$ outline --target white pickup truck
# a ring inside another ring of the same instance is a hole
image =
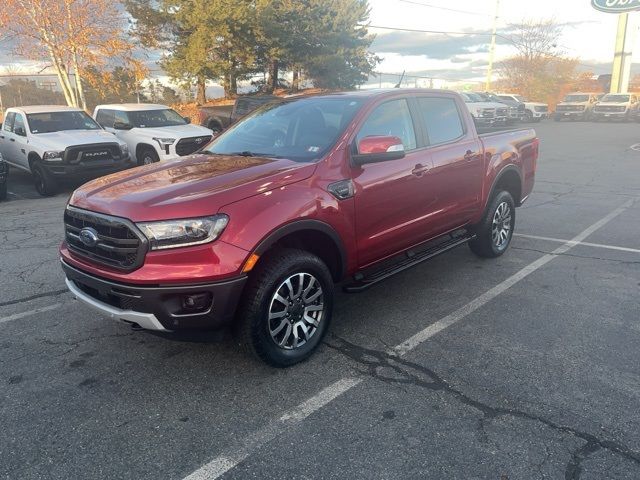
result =
[[[127,145],[103,129],[85,112],[77,108],[62,106],[26,106],[7,109],[0,133],[0,153],[8,164],[31,173],[34,179],[36,190],[43,196],[53,195],[59,183],[63,181],[85,181],[128,168],[132,166]]]
[[[170,160],[196,152],[209,143],[213,135],[211,130],[202,126],[190,125],[188,118],[184,118],[168,106],[152,104],[114,104],[97,106],[94,111],[94,119],[106,130],[114,134],[122,141],[126,142],[134,159],[139,166],[153,163],[163,160]]]
[[[543,119],[547,119],[549,114],[548,103],[532,102],[521,96],[521,95],[505,93],[498,93],[497,97],[506,101],[516,101],[525,104],[525,115],[524,122],[539,122]]]

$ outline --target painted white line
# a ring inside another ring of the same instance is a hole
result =
[[[587,242],[579,242],[579,246],[584,246],[627,252],[636,253],[640,253],[640,249],[636,249],[632,248],[615,246],[611,245],[591,243]],[[523,238],[531,239],[540,240],[559,243],[565,243],[569,240],[549,237],[531,235],[521,234],[513,234],[516,236]]]
[[[286,413],[279,419],[269,424],[246,438],[242,439],[242,444],[217,457],[188,476],[183,480],[207,480],[216,479],[239,464],[247,458],[256,450],[276,438],[286,430],[301,422],[313,413],[329,403],[364,380],[357,378],[343,378],[324,389],[314,396]]]
[[[248,437],[242,439],[240,443],[189,475],[183,480],[215,480],[242,462],[258,449],[279,436],[288,428],[295,426],[312,414],[362,382],[363,378],[343,378],[328,387],[259,430]],[[570,250],[607,223],[622,213],[633,204],[634,200],[629,201],[550,253],[535,261],[490,290],[449,315],[426,328],[394,348],[391,353],[399,356],[403,356],[433,336],[466,317],[558,256]]]
[[[401,356],[414,349],[419,345],[438,333],[459,321],[480,308],[499,295],[536,271],[558,256],[572,249],[593,233],[621,214],[635,202],[631,199],[623,205],[592,225],[572,239],[566,242],[555,250],[530,264],[518,272],[462,307],[421,331],[392,349],[397,355]]]
[[[17,313],[6,317],[0,318],[0,324],[3,323],[12,321],[27,317],[33,315],[44,312],[50,311],[58,308],[62,306],[61,302],[51,305],[30,310],[23,312]]]
[[[632,145],[630,148],[631,150],[640,151],[640,143],[639,143]]]

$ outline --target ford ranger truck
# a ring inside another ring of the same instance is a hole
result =
[[[286,99],[259,108],[212,141],[206,149],[182,160],[145,166],[107,176],[75,190],[64,213],[65,240],[59,249],[67,286],[76,298],[105,316],[143,328],[162,332],[216,328],[230,324],[246,348],[271,365],[284,368],[308,358],[317,348],[331,323],[336,282],[348,292],[362,292],[392,275],[466,243],[478,256],[496,258],[507,251],[515,228],[516,210],[529,196],[534,185],[539,142],[533,129],[479,135],[460,95],[448,91],[392,89]]]
[[[592,116],[595,121],[609,121],[613,120],[622,121],[628,121],[637,116],[638,110],[640,106],[637,95],[628,93],[621,94],[610,94],[604,95],[598,103],[594,106]]]
[[[24,170],[32,174],[36,191],[43,196],[54,195],[60,183],[71,181],[79,183],[128,168],[132,166],[127,145],[110,133],[105,131],[88,115],[80,109],[66,106],[27,106],[7,109],[0,133],[0,152],[7,163],[16,168]]]
[[[574,120],[590,120],[592,117],[593,109],[598,99],[598,94],[592,93],[571,93],[566,95],[562,102],[557,105],[554,117],[554,121],[562,121],[563,119]]]
[[[112,133],[121,141],[126,143],[133,159],[139,165],[145,165],[162,161],[173,160],[194,153],[206,145],[212,139],[212,132],[204,127],[190,124],[190,119],[181,116],[174,110],[165,105],[137,103],[129,104],[98,105],[94,111],[94,119],[106,130]]]

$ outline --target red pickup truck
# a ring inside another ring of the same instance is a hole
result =
[[[347,292],[358,292],[398,272],[467,242],[480,257],[498,257],[509,247],[515,224],[515,209],[527,199],[534,185],[539,143],[533,130],[516,130],[479,136],[462,99],[452,91],[416,90],[367,91],[288,99],[261,107],[192,156],[121,172],[89,182],[74,192],[64,213],[66,239],[59,250],[68,288],[79,300],[112,318],[155,331],[213,328],[232,323],[243,345],[269,364],[283,368],[306,359],[318,346],[331,323],[335,283],[341,282]]]

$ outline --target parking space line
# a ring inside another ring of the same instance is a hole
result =
[[[343,378],[321,391],[317,394],[284,414],[277,420],[264,427],[243,440],[243,445],[238,449],[231,450],[217,457],[188,476],[183,480],[201,480],[216,479],[236,466],[251,455],[256,450],[280,435],[286,427],[291,427],[301,422],[310,415],[363,381],[361,378]]]
[[[363,378],[343,378],[283,415],[277,420],[269,424],[241,441],[239,445],[209,462],[188,476],[183,480],[215,480],[245,460],[255,451],[283,433],[286,427],[291,427],[301,422],[310,415],[362,382]],[[468,316],[554,259],[570,250],[633,205],[636,199],[631,199],[585,230],[550,253],[533,262],[491,289],[457,310],[424,329],[392,349],[391,353],[400,356],[405,355],[432,337]]]
[[[58,308],[62,306],[61,302],[51,305],[30,310],[23,312],[17,313],[6,317],[0,318],[0,324],[3,323],[12,321],[20,319],[29,316],[44,312],[50,311]]]
[[[600,244],[585,242],[579,242],[578,245],[612,250],[635,253],[640,253],[640,249],[636,249],[624,247],[615,246],[611,245]],[[559,243],[565,243],[570,240],[548,237],[531,235],[523,234],[513,234],[516,236],[523,238],[531,239],[540,240]]]

